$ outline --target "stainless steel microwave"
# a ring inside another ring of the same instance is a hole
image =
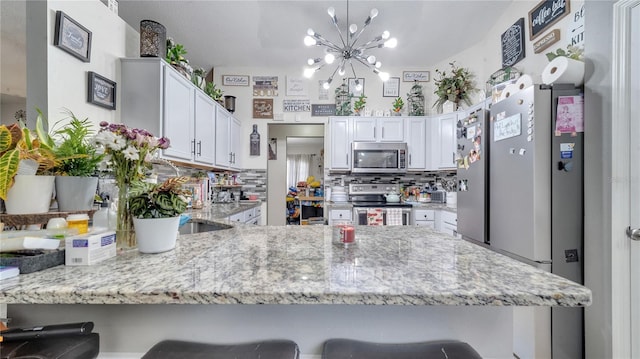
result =
[[[406,162],[408,148],[406,143],[394,142],[352,142],[352,165],[351,169],[352,173],[395,173],[406,172],[407,168],[407,160]]]

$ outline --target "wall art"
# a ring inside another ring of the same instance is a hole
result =
[[[278,76],[253,76],[253,96],[258,97],[274,97],[278,96]]]
[[[549,27],[557,22],[565,16],[569,14],[570,10],[570,0],[543,0],[534,7],[529,13],[529,26],[530,40],[534,39]]]
[[[74,20],[62,11],[56,11],[56,21],[54,39],[54,45],[76,57],[84,62],[90,62],[92,32]]]
[[[225,86],[249,86],[249,76],[247,75],[222,75],[222,84]]]
[[[264,119],[273,119],[273,99],[257,99],[253,98],[253,118]]]
[[[307,90],[306,81],[304,78],[300,77],[286,76],[286,96],[303,96],[307,95]]]
[[[388,81],[383,82],[383,97],[399,97],[400,79],[399,77],[392,77],[387,80]]]
[[[525,40],[524,18],[520,18],[501,35],[502,65],[503,68],[509,67],[514,65],[525,57]]]
[[[88,72],[88,94],[87,101],[96,105],[107,108],[112,110],[116,110],[116,83],[94,72]]]
[[[428,82],[430,79],[430,75],[429,71],[403,71],[403,82],[411,82],[415,81],[422,82]]]
[[[365,79],[363,78],[358,78],[358,83],[363,87],[359,90],[356,90],[356,78],[349,78],[348,81],[348,89],[349,93],[353,95],[354,97],[358,97],[364,93],[365,87],[364,88],[365,83]]]

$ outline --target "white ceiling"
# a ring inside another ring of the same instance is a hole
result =
[[[135,29],[139,29],[140,20],[147,19],[155,20],[166,27],[168,36],[185,46],[188,52],[186,56],[194,67],[242,66],[253,67],[273,66],[284,67],[304,66],[307,58],[321,56],[322,49],[304,47],[303,38],[310,27],[330,40],[339,41],[337,34],[327,15],[327,7],[334,6],[340,24],[345,27],[347,14],[347,1],[273,0],[210,0],[190,1],[119,0],[119,15]],[[387,30],[399,40],[396,50],[377,49],[375,53],[384,66],[412,68],[422,68],[439,62],[469,47],[483,37],[492,24],[491,20],[499,17],[512,0],[392,0],[350,0],[349,5],[349,21],[361,27],[370,10],[375,7],[380,12],[361,37],[367,41]],[[2,51],[3,70],[7,70],[6,64],[11,64],[11,79],[26,79],[24,47],[25,35],[24,1],[3,0],[1,9],[2,45],[13,44],[12,51]],[[7,76],[3,76],[2,94],[10,87]]]

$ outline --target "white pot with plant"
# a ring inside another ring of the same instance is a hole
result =
[[[451,68],[449,76],[446,71],[435,70],[439,78],[435,80],[435,89],[434,93],[437,97],[436,101],[433,106],[440,112],[442,112],[444,104],[448,101],[452,102],[454,106],[454,112],[460,106],[460,102],[464,102],[467,106],[471,106],[472,103],[470,95],[477,90],[474,88],[472,80],[473,75],[471,73],[468,69],[457,67],[454,62],[450,62]]]
[[[64,158],[52,169],[56,175],[55,186],[59,211],[80,211],[92,209],[98,183],[97,170],[99,164],[104,156],[98,152],[92,141],[93,135],[92,124],[88,119],[80,120],[69,110],[70,119],[64,126],[58,129],[52,129],[53,151],[60,158]]]
[[[187,209],[187,192],[181,186],[188,181],[188,177],[182,177],[170,178],[160,184],[155,184],[139,181],[132,183],[129,194],[129,209],[132,214],[138,249],[141,253],[158,253],[168,251],[175,248],[180,220],[180,215]]]

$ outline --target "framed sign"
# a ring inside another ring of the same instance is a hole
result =
[[[363,87],[359,90],[356,90],[356,78],[349,78],[348,81],[348,89],[349,93],[353,94],[354,97],[358,97],[364,93],[365,78],[357,78],[358,82]]]
[[[400,79],[399,77],[392,77],[387,80],[388,81],[383,82],[383,97],[398,97],[399,95]]]
[[[257,99],[253,98],[253,118],[266,119],[273,119],[273,99]]]
[[[286,79],[286,96],[302,96],[307,95],[307,90],[306,83],[305,79],[301,77],[297,77],[287,76]]]
[[[92,32],[61,11],[56,11],[56,19],[54,41],[54,45],[83,61],[84,62],[90,62]]]
[[[529,24],[530,40],[531,40],[540,35],[545,29],[554,24],[565,16],[569,14],[570,10],[570,0],[543,0],[532,9],[529,13]]]
[[[334,116],[336,112],[336,105],[334,104],[312,104],[311,107],[311,116]]]
[[[93,72],[88,72],[88,96],[87,101],[96,105],[107,108],[112,110],[116,110],[116,83],[108,79]]]
[[[311,110],[310,100],[306,99],[284,99],[283,102],[283,112],[310,112]]]
[[[249,76],[247,75],[222,75],[222,84],[225,86],[249,86]]]
[[[403,71],[403,82],[411,82],[415,81],[422,82],[428,82],[430,79],[430,75],[429,71]]]
[[[524,18],[521,18],[501,35],[502,63],[502,68],[510,67],[514,65],[525,57],[524,22]]]
[[[273,97],[278,96],[278,76],[253,76],[253,96],[258,96],[260,97],[264,96]]]

